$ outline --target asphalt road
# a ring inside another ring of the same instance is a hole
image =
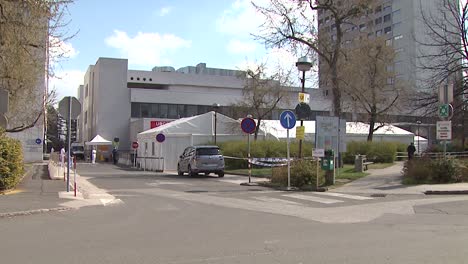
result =
[[[76,210],[0,219],[0,256],[3,263],[229,263],[441,263],[465,263],[468,258],[468,197],[462,196],[427,197],[422,195],[390,195],[386,197],[372,197],[368,194],[347,196],[339,194],[333,196],[321,194],[280,192],[260,187],[238,186],[239,178],[227,176],[223,179],[202,176],[195,178],[132,171],[107,165],[83,165],[78,168],[81,175],[91,177],[90,182],[119,199],[122,203],[82,207]]]

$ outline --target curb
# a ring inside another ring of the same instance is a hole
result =
[[[13,212],[7,213],[0,213],[0,218],[10,218],[18,216],[22,216],[31,215],[49,212],[57,212],[68,211],[73,209],[75,208],[67,207],[56,207],[58,208],[43,209],[39,209],[24,211]]]
[[[443,191],[439,191],[429,190],[424,192],[425,195],[468,195],[468,190],[461,190]]]

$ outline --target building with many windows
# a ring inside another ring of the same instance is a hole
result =
[[[389,70],[395,71],[396,77],[403,82],[406,88],[412,91],[420,91],[428,88],[426,80],[430,79],[432,73],[422,69],[421,65],[428,64],[422,58],[422,52],[427,52],[433,54],[437,52],[437,46],[432,47],[420,44],[423,42],[430,44],[432,40],[428,38],[428,29],[422,18],[422,11],[427,15],[441,15],[440,6],[442,1],[438,0],[375,0],[370,9],[362,16],[347,20],[343,25],[343,39],[342,44],[345,49],[353,46],[353,43],[358,43],[359,38],[366,37],[370,38],[379,37],[385,37],[387,46],[393,46],[396,54],[393,64],[388,66]],[[331,37],[332,41],[336,39],[336,27],[330,13],[325,11],[318,11],[318,18],[319,31],[330,33],[323,36]],[[324,62],[320,60],[319,74],[320,84],[320,88],[325,96],[331,97],[330,87],[326,83],[326,74],[324,68]],[[394,78],[388,78],[387,84],[391,85],[395,83]],[[418,114],[410,110],[409,112],[398,114],[416,115]],[[458,0],[448,0],[451,1],[458,2]],[[449,16],[447,19],[453,18]]]
[[[230,117],[239,118],[231,106],[243,98],[244,79],[239,77],[243,73],[235,70],[209,68],[203,63],[193,66],[184,67],[176,70],[172,67],[156,67],[149,71],[129,70],[127,59],[99,58],[95,65],[91,65],[86,72],[83,85],[79,85],[78,96],[82,106],[82,112],[79,118],[78,141],[89,141],[98,134],[109,140],[120,138],[120,149],[130,149],[131,142],[137,139],[135,134],[182,117],[189,117],[214,110]],[[308,89],[311,96],[310,106],[313,111],[311,119],[317,114],[329,114],[320,110],[329,108],[329,102],[321,97],[317,89]],[[279,109],[273,112],[271,119],[277,119],[282,109],[294,109],[297,104],[297,99],[299,88],[287,87],[290,92],[290,102],[280,104]],[[220,105],[215,109],[214,104]]]

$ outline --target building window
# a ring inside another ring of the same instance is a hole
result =
[[[392,30],[391,25],[390,27],[386,27],[384,30],[385,35],[386,34],[390,34]]]
[[[185,116],[189,117],[194,116],[198,114],[197,106],[195,105],[187,105],[187,113],[186,113],[187,115]]]
[[[326,24],[327,23],[330,21],[330,17],[327,16],[324,20]]]
[[[389,15],[385,15],[384,18],[384,23],[387,22],[391,21],[391,14],[387,14]]]
[[[394,39],[395,40],[399,40],[403,38],[403,36],[401,35],[397,35],[399,36],[395,36]]]
[[[376,30],[376,36],[381,36],[382,34],[382,30],[378,30],[377,32]]]
[[[386,39],[386,46],[391,46],[393,41],[392,39],[388,39],[387,41]]]
[[[158,117],[160,116],[159,105],[160,104],[152,104],[151,113],[151,117]]]
[[[390,77],[388,78],[387,79],[387,85],[391,85],[394,84],[394,78]]]
[[[166,104],[160,104],[160,117],[163,118],[167,118],[168,116],[168,105]]]
[[[375,24],[381,24],[382,22],[382,17],[378,17],[380,18],[375,19]]]
[[[391,10],[391,4],[385,4],[384,8],[383,6],[383,11],[385,12]]]
[[[132,103],[131,106],[131,117],[136,117],[134,118],[140,117],[140,104],[138,103]]]
[[[145,157],[148,149],[148,142],[145,142]]]
[[[89,89],[88,84],[87,84],[85,88],[85,97],[88,97],[89,92],[88,89]]]
[[[360,31],[364,31],[366,29],[366,25],[364,24],[360,24],[359,27]]]
[[[185,105],[178,105],[178,115],[179,119],[181,117],[186,117]]]
[[[168,112],[167,117],[172,119],[179,118],[178,111],[178,106],[176,105],[171,105],[173,104],[169,105],[168,106]]]
[[[375,9],[375,13],[378,13],[382,11],[382,6],[380,5],[381,6],[377,6]]]
[[[401,10],[399,9],[397,10],[395,10],[392,14],[394,21],[400,21],[401,19]]]
[[[143,118],[147,118],[151,117],[151,104],[147,104],[143,103],[139,105],[141,106],[140,107],[141,117]]]
[[[398,22],[398,23],[393,24],[393,31],[396,31],[400,29],[401,28],[402,22]]]

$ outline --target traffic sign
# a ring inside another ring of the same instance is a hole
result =
[[[295,111],[299,120],[304,120],[309,118],[311,110],[309,105],[306,103],[300,103],[296,106]]]
[[[70,101],[71,103],[71,119],[75,119],[80,115],[81,111],[81,104],[76,97],[65,97],[59,102],[59,106],[58,111],[65,119],[68,119],[69,115],[70,107]]]
[[[296,139],[304,140],[305,134],[305,127],[303,126],[299,126],[297,127],[296,128]]]
[[[38,137],[35,141],[35,143],[39,145],[40,144],[42,143],[42,140],[39,138]]]
[[[296,118],[295,114],[291,111],[289,110],[285,110],[287,111],[283,111],[280,115],[280,122],[283,127],[287,129],[290,129],[294,127],[296,123]]]
[[[164,142],[165,140],[165,135],[161,133],[160,133],[156,135],[156,141],[160,143]]]
[[[256,127],[256,124],[254,119],[250,118],[244,118],[241,122],[241,128],[244,133],[251,134],[255,131]]]
[[[132,144],[132,148],[137,149],[139,146],[138,142],[133,142]]]
[[[452,128],[451,121],[437,121],[436,127],[437,133],[437,140],[451,140],[452,138]]]
[[[312,156],[315,157],[324,157],[325,155],[325,150],[323,149],[313,149]]]
[[[299,103],[304,103],[308,104],[310,101],[310,95],[307,93],[299,93],[298,95],[298,99]]]
[[[449,116],[449,111],[450,107],[449,104],[441,104],[443,105],[439,105],[438,112],[438,113],[441,118],[445,118]]]

